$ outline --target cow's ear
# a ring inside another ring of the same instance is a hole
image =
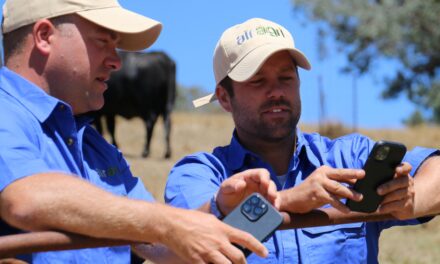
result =
[[[35,46],[37,50],[41,53],[45,55],[48,55],[50,51],[51,45],[51,39],[54,33],[55,27],[50,20],[46,19],[41,19],[36,22],[33,27],[33,37]]]
[[[218,100],[223,109],[224,109],[228,112],[231,112],[231,100],[230,96],[224,87],[220,85],[217,85],[215,93]]]

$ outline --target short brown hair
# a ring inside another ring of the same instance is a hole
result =
[[[6,63],[10,57],[15,54],[19,54],[22,52],[24,40],[26,36],[32,32],[33,25],[29,25],[20,28],[11,32],[7,33],[3,35],[4,62],[5,61]]]
[[[24,51],[22,50],[26,36],[32,32],[34,24],[30,24],[32,25],[27,25],[5,34],[4,34],[3,38],[4,58],[5,63],[13,55],[19,54]],[[72,15],[62,15],[64,16],[55,17],[50,19],[54,26],[58,28],[63,24],[72,22]]]
[[[221,86],[227,91],[228,95],[232,98],[234,95],[233,87],[233,83],[232,79],[228,76],[225,77],[225,78],[220,81],[219,85]]]

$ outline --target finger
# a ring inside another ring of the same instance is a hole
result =
[[[224,248],[221,249],[221,253],[227,257],[233,263],[246,263],[246,259],[242,251],[240,250],[235,246],[231,244],[227,244]]]
[[[278,193],[276,185],[273,181],[270,181],[269,184],[269,188],[268,186],[266,197],[269,202],[273,205],[275,205],[275,202],[278,197]]]
[[[408,175],[405,177],[401,177],[395,178],[383,184],[378,187],[377,192],[380,195],[386,195],[391,192],[395,191],[399,189],[407,189],[408,187],[413,185],[413,178]]]
[[[403,162],[398,166],[396,167],[395,176],[393,177],[399,177],[406,176],[411,173],[412,167],[409,163],[405,162]]]
[[[350,199],[356,201],[360,201],[362,198],[362,194],[359,193],[343,185],[338,182],[333,180],[329,180],[324,182],[323,187],[324,187],[326,191],[330,193],[330,195],[337,196],[337,197]]]
[[[273,206],[278,210],[280,210],[282,201],[281,194],[278,192],[277,191],[276,197],[274,201]]]
[[[230,260],[225,256],[224,255],[217,251],[212,251],[208,256],[206,260],[204,260],[204,263],[221,264],[232,264],[231,260]]]
[[[257,169],[249,169],[244,171],[237,174],[235,175],[239,175],[236,177],[239,177],[243,179],[251,177],[255,182],[259,183],[262,180],[260,179],[270,180],[270,174],[268,170],[267,169],[259,168]]]
[[[219,191],[220,192],[224,194],[232,194],[238,192],[242,190],[246,187],[246,182],[242,179],[233,178],[229,178],[221,184],[221,187]]]
[[[365,176],[365,172],[364,170],[354,169],[330,169],[330,170],[326,172],[328,178],[341,182],[352,183],[356,180],[361,179]]]
[[[231,227],[227,227],[230,228],[230,241],[248,249],[256,254],[261,257],[267,257],[268,252],[265,246],[254,237],[251,234]]]
[[[264,178],[268,178],[270,181],[270,176],[269,172],[265,169],[249,169],[235,174],[222,183],[222,185],[226,183],[233,186],[236,182],[240,182],[242,181],[244,182],[249,181],[249,178],[257,176],[253,180],[259,183],[260,180],[258,178],[260,174]]]
[[[271,181],[270,177],[270,173],[265,169],[253,169],[245,171],[246,172],[243,176],[244,179],[247,183],[256,185],[257,186],[263,186],[265,190],[266,189],[268,188]]]
[[[412,190],[403,189],[399,189],[397,190],[387,194],[384,198],[384,200],[380,203],[383,204],[401,200],[406,200],[412,197],[413,195],[414,194],[410,191]]]
[[[388,202],[390,203],[381,204],[378,210],[381,213],[387,213],[400,212],[404,211],[405,208],[412,207],[412,203],[410,201],[406,200],[396,200],[398,201]]]
[[[331,195],[331,199],[330,204],[332,206],[336,209],[344,213],[349,213],[350,211],[350,209],[339,200],[337,196]]]

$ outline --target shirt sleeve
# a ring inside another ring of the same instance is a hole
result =
[[[27,117],[26,114],[14,109],[8,105],[7,107],[2,106],[0,113],[0,171],[2,172],[0,176],[0,191],[10,184],[14,181],[21,178],[38,173],[52,171],[41,156],[40,143],[41,138],[38,137],[42,132],[38,122],[34,119]]]
[[[415,147],[414,149],[406,153],[406,154],[403,160],[411,164],[412,168],[411,175],[414,176],[419,168],[425,160],[434,155],[439,155],[440,151],[437,149],[426,148],[420,147]]]
[[[211,199],[213,195],[217,192],[223,180],[227,177],[225,169],[220,161],[216,157],[211,154],[205,153],[195,153],[197,154],[187,156],[181,160],[172,168],[167,181],[165,192],[165,202],[171,205],[178,207],[190,209],[194,209],[199,207]]]

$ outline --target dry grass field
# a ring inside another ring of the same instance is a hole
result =
[[[154,133],[150,157],[146,159],[141,158],[144,141],[144,126],[140,119],[127,120],[119,118],[116,132],[116,136],[121,149],[130,163],[133,173],[142,178],[147,188],[159,201],[163,201],[163,192],[167,174],[175,162],[186,154],[198,151],[211,151],[214,146],[229,144],[233,126],[231,118],[225,114],[202,114],[174,113],[172,119],[172,158],[168,160],[163,159],[164,151],[162,122],[157,123]],[[409,263],[413,264],[422,263],[440,263],[440,217],[425,225],[412,227],[393,228],[382,233],[380,244],[380,263]],[[440,128],[426,127],[403,130],[361,130],[360,132],[376,140],[385,139],[399,141],[405,143],[409,149],[416,146],[438,147],[440,140]],[[304,125],[301,130],[308,132],[316,131],[316,127]]]

